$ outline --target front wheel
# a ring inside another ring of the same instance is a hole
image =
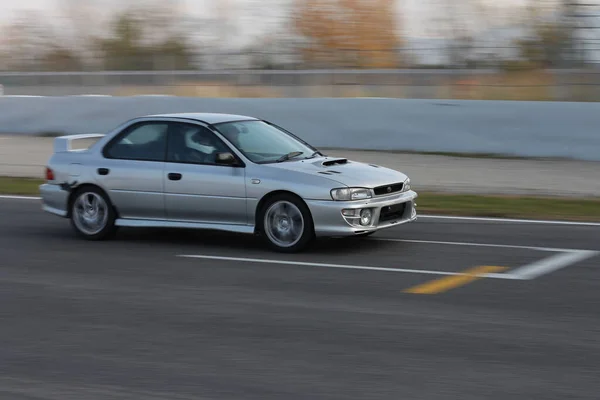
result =
[[[282,194],[274,197],[267,202],[261,211],[260,224],[260,231],[263,238],[272,249],[282,252],[297,252],[306,248],[314,238],[314,226],[311,214],[304,202],[295,196],[286,194]]]
[[[106,238],[115,232],[115,213],[110,201],[104,193],[99,189],[95,187],[83,187],[75,193],[71,206],[71,225],[79,236],[89,240],[101,240]]]

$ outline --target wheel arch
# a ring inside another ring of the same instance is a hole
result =
[[[93,188],[98,190],[109,200],[110,204],[114,211],[116,216],[118,217],[118,211],[114,203],[105,189],[98,185],[93,183],[84,183],[74,187],[72,187],[68,197],[67,206],[67,217],[70,218],[71,216],[73,203],[77,194],[86,188]]]
[[[313,223],[312,225],[314,226],[314,219],[306,201],[302,197],[296,193],[291,191],[281,189],[283,190],[274,190],[265,194],[259,201],[256,207],[254,215],[254,220],[255,232],[259,234],[261,225],[260,220],[262,216],[265,206],[269,200],[277,196],[282,195],[287,195],[295,197],[298,200],[303,203]]]

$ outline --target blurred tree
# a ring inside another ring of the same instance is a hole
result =
[[[124,11],[115,15],[110,24],[109,33],[107,37],[96,39],[97,47],[104,62],[104,68],[108,70],[181,70],[194,68],[192,60],[192,51],[185,37],[185,32],[178,31],[179,23],[177,13],[173,12],[174,8],[156,7],[141,7]]]
[[[526,68],[540,68],[559,67],[569,54],[571,45],[571,40],[573,28],[563,22],[552,16],[553,12],[543,9],[539,4],[533,4],[528,8],[525,22],[527,25],[529,33],[527,37],[517,40],[516,43],[519,49],[519,54],[522,62],[519,65]]]
[[[490,63],[501,56],[498,52],[499,48],[505,47],[507,41],[501,35],[512,24],[511,16],[523,11],[521,7],[514,4],[492,0],[435,0],[435,7],[431,7],[428,13],[428,18],[432,23],[429,32],[438,39],[440,50],[444,50],[445,54],[444,66],[452,68],[471,68]]]
[[[301,50],[304,61],[313,67],[387,68],[396,68],[399,62],[398,51],[402,41],[397,33],[398,28],[396,20],[395,0],[296,0],[292,12],[292,20],[295,31],[307,41]]]
[[[56,34],[55,30],[42,18],[42,14],[34,11],[24,11],[8,24],[3,31],[3,52],[7,55],[4,68],[12,70],[29,71],[75,71],[81,69],[81,60],[79,56],[67,47],[62,45],[62,38]]]
[[[534,68],[547,68],[558,67],[564,59],[568,49],[570,36],[568,30],[559,24],[550,22],[547,22],[539,24],[533,28],[534,30],[533,34],[528,38],[517,40],[517,44],[519,47],[521,57],[527,64],[527,66]]]
[[[12,70],[17,70],[32,71],[40,69],[40,61],[49,45],[52,43],[52,38],[54,34],[49,26],[45,24],[41,14],[33,11],[21,11],[10,23],[5,26],[2,33],[5,53],[10,56],[6,61],[6,68]]]
[[[116,16],[111,25],[110,38],[98,39],[98,47],[102,55],[104,62],[104,68],[108,70],[130,70],[153,69],[148,65],[144,47],[142,43],[143,31],[141,21],[131,14],[125,12]]]
[[[80,58],[72,51],[66,48],[55,46],[51,46],[40,59],[40,69],[47,71],[79,71],[83,69],[82,62]]]
[[[71,51],[84,55],[89,50],[92,44],[92,38],[96,35],[100,33],[103,27],[101,18],[98,15],[98,10],[103,7],[101,0],[58,0],[58,10],[60,13],[60,25],[61,31],[69,38],[63,45],[68,46]]]

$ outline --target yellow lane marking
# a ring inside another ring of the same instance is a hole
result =
[[[461,275],[449,276],[424,283],[405,290],[403,291],[407,293],[418,294],[434,294],[442,292],[464,285],[481,278],[481,275],[489,273],[497,272],[508,269],[506,267],[492,266],[480,266],[462,272]]]

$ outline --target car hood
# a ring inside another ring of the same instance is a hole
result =
[[[304,173],[327,178],[333,180],[350,187],[366,187],[371,188],[384,185],[403,182],[407,179],[407,175],[395,170],[373,164],[369,164],[348,160],[344,158],[320,157],[321,158],[285,162],[273,164],[266,164],[270,167]]]

